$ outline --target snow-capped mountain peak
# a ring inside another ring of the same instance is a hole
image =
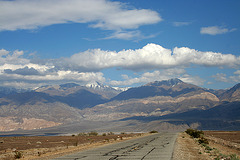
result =
[[[126,91],[130,88],[132,87],[111,87],[118,91],[122,91],[120,92]]]
[[[106,85],[104,85],[98,82],[94,82],[92,83],[86,84],[85,86],[89,88],[98,89],[103,89],[112,88]]]

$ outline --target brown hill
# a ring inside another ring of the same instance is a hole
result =
[[[138,99],[150,97],[159,96],[165,96],[176,97],[181,96],[188,93],[192,93],[190,94],[192,95],[196,93],[205,92],[205,89],[202,88],[191,84],[185,83],[182,81],[178,79],[169,79],[171,80],[161,81],[156,81],[139,87],[131,88],[126,91],[121,93],[112,99],[113,100],[119,100]]]
[[[1,128],[8,128],[8,130],[15,129],[29,129],[49,127],[58,125],[64,123],[68,123],[80,120],[82,117],[78,109],[76,109],[58,101],[47,94],[34,92],[27,92],[25,93],[20,93],[11,95],[0,99],[0,115],[2,123],[1,124]],[[13,127],[9,129],[9,126],[13,126]],[[50,123],[52,125],[46,125]]]
[[[89,86],[91,87],[81,86],[73,83],[61,85],[40,87],[36,91],[12,94],[0,98],[0,114],[1,122],[0,126],[12,126],[12,129],[29,129],[50,127],[64,124],[54,129],[57,130],[64,126],[69,126],[66,131],[76,130],[74,129],[81,121],[81,128],[89,128],[90,121],[95,128],[101,129],[101,125],[94,125],[99,121],[105,121],[98,124],[107,124],[111,128],[115,125],[123,129],[127,125],[133,127],[129,124],[131,120],[123,122],[118,120],[126,118],[136,117],[158,117],[158,119],[153,119],[143,123],[149,128],[153,127],[156,124],[165,128],[170,124],[171,128],[183,128],[190,125],[197,126],[201,124],[205,124],[209,126],[204,128],[212,128],[210,127],[220,128],[226,125],[229,121],[224,114],[229,114],[233,109],[231,105],[237,106],[233,103],[229,103],[227,108],[218,110],[219,116],[223,118],[209,121],[205,115],[212,116],[209,112],[217,106],[228,102],[239,102],[240,92],[240,84],[235,85],[234,87],[227,90],[209,90],[191,84],[185,83],[178,79],[172,79],[167,81],[157,81],[138,87],[129,89],[110,99],[109,95],[116,95],[117,91],[108,86],[104,86],[97,84]],[[177,117],[173,117],[170,122],[165,119],[160,119],[172,115],[177,115]],[[143,122],[136,120],[137,121],[135,126],[140,127]],[[232,122],[238,124],[236,116],[233,116]],[[183,115],[188,115],[185,117],[192,117],[192,119],[178,117]],[[198,113],[204,117],[201,119],[194,113]],[[32,124],[39,124],[37,126]]]
[[[231,102],[236,101],[240,101],[240,83],[237,84],[228,90],[227,90],[220,95],[220,99],[223,101],[229,101]]]

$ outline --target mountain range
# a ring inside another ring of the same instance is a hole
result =
[[[127,89],[121,89],[103,85],[97,82],[83,86],[73,83],[49,86],[43,86],[31,91],[18,91],[14,89],[0,89],[0,131],[14,131],[31,130],[45,131],[56,130],[60,132],[64,130],[68,131],[76,131],[76,127],[82,132],[83,128],[91,130],[131,131],[160,130],[182,130],[189,127],[194,127],[200,129],[209,129],[222,130],[226,129],[235,130],[240,129],[240,83],[229,89],[221,90],[215,90],[203,88],[195,85],[186,83],[178,79],[171,79],[169,80],[152,82],[141,86]],[[90,124],[95,124],[93,129]]]

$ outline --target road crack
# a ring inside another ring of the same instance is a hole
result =
[[[124,147],[117,149],[114,150],[104,154],[103,156],[107,156],[111,155],[114,157],[112,157],[108,160],[112,160],[116,159],[121,156],[125,156],[129,153],[134,152],[141,149],[145,146],[154,141],[157,139],[158,139],[158,137],[154,137],[156,138],[153,138],[150,140],[144,142],[140,144],[136,143],[132,145]],[[112,154],[118,151],[120,151],[126,149],[129,148],[131,148],[127,150],[122,152],[121,154],[114,155]],[[143,159],[155,149],[155,147],[153,148],[147,153],[146,154],[142,159]]]
[[[154,150],[157,149],[155,147],[151,149],[147,154],[143,156],[141,160],[145,160],[143,159],[148,155]]]

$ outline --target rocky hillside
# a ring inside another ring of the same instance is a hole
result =
[[[194,126],[199,129],[206,130],[239,130],[240,128],[240,101],[236,101],[234,102],[225,102],[212,108],[205,110],[194,110],[186,112],[170,114],[162,116],[139,116],[126,118],[121,120],[122,121],[138,121],[138,123],[161,122],[169,123],[173,125],[182,125],[184,124],[189,126],[190,128],[189,124],[197,124],[197,126]]]
[[[69,83],[60,85],[47,86],[43,86],[36,89],[35,90],[36,92],[40,92],[48,94],[52,96],[63,96],[67,97],[69,95],[74,94],[83,90],[90,92],[93,94],[94,94],[98,95],[102,97],[102,99],[110,99],[119,94],[121,91],[105,85],[98,83],[100,82],[96,82],[94,83],[88,84],[85,86],[81,86],[77,84],[73,83]]]
[[[117,126],[122,126],[122,128],[133,128],[129,123],[136,122],[135,129],[139,128],[139,132],[143,124],[149,128],[166,128],[171,125],[172,130],[179,128],[185,128],[191,124],[194,126],[205,126],[204,128],[210,128],[206,126],[215,126],[214,124],[219,128],[230,121],[238,124],[239,117],[235,113],[239,113],[240,92],[240,83],[231,88],[226,90],[211,90],[202,88],[195,85],[189,84],[177,79],[172,79],[165,81],[156,81],[139,87],[131,88],[123,92],[98,83],[90,84],[86,86],[81,86],[77,84],[71,83],[61,85],[49,86],[44,86],[30,92],[5,94],[0,100],[0,115],[1,121],[0,128],[4,130],[29,129],[51,127],[60,125],[60,124],[74,126],[80,122],[86,121],[86,127],[90,122],[95,123],[98,121],[103,121],[107,123],[118,123]],[[133,117],[140,117],[140,119],[151,118],[145,122]],[[207,117],[215,117],[215,120],[208,121]],[[223,118],[217,120],[214,113],[219,113],[216,115]],[[124,121],[123,123],[122,119],[128,119],[129,122]],[[165,121],[170,118],[172,122]],[[224,107],[216,107],[218,106],[226,106]],[[126,125],[131,127],[126,127]]]
[[[100,95],[106,99],[110,99],[116,96],[124,90],[124,88],[115,88],[105,85],[102,84],[98,82],[94,82],[96,83],[91,83],[86,85],[87,88],[90,92]]]
[[[108,100],[113,96],[118,94],[120,92],[112,88],[103,86],[104,85],[98,86],[81,86],[77,84],[71,83],[66,84],[51,86],[44,86],[30,92],[16,93],[18,92],[9,92],[13,90],[6,90],[5,96],[0,99],[0,119],[1,117],[0,131],[8,130],[27,129],[32,129],[50,127],[62,124],[71,123],[75,121],[79,121],[83,119],[79,109],[89,108],[94,106],[98,104],[104,103]]]
[[[5,97],[5,96],[13,94],[18,93],[26,92],[26,90],[22,89],[17,89],[10,87],[1,87],[0,85],[0,99],[1,97]]]
[[[48,95],[43,93],[31,92],[25,92],[27,93],[16,94],[2,98],[0,100],[1,107],[0,110],[0,116],[3,117],[10,117],[31,118],[35,118],[44,119],[50,121],[60,122],[60,123],[64,122],[73,121],[81,118],[81,115],[79,114],[79,110],[69,106],[66,104],[60,102]]]
[[[16,129],[29,129],[49,127],[58,125],[64,123],[68,123],[80,120],[82,117],[78,109],[71,107],[64,103],[62,103],[50,96],[44,93],[32,92],[27,92],[23,93],[13,94],[0,99],[0,108],[1,126],[0,128],[9,130]],[[10,125],[13,128],[9,128]]]
[[[108,86],[105,86],[101,84],[96,82],[96,84],[89,84],[85,86],[81,86],[77,84],[73,83],[64,84],[62,85],[48,86],[44,86],[39,88],[35,90],[36,92],[45,93],[52,97],[56,100],[60,102],[79,109],[89,108],[94,106],[98,104],[104,103],[114,96],[120,93],[120,91],[118,91]]]
[[[227,90],[220,95],[220,99],[223,101],[229,101],[231,102],[236,101],[240,101],[240,83],[238,84],[237,84],[233,87],[228,90]]]
[[[192,95],[196,93],[204,92],[204,89],[202,88],[191,84],[185,83],[182,81],[178,79],[169,79],[171,80],[161,81],[156,81],[139,87],[133,88],[131,88],[126,91],[121,93],[112,99],[113,100],[126,100],[135,98],[138,99],[150,97],[159,96],[167,96],[174,97],[181,96],[188,93],[191,93]]]
[[[194,85],[185,83],[178,79],[170,79],[172,80],[158,82],[160,81],[153,82],[136,88],[131,88],[126,91],[121,93],[115,97],[110,100],[110,102],[98,105],[92,108],[86,108],[81,112],[87,119],[92,120],[117,120],[117,119],[140,115],[145,116],[149,116],[153,115],[157,116],[161,116],[173,113],[178,113],[185,112],[191,110],[205,110],[213,107],[220,102],[219,98],[215,95],[207,90]]]

